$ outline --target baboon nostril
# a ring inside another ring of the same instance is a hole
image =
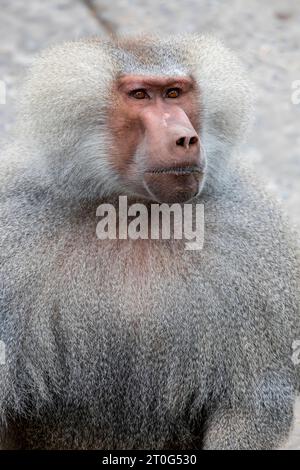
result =
[[[197,143],[198,141],[198,137],[194,136],[192,137],[191,137],[189,141],[189,145],[193,145]]]
[[[183,146],[184,148],[185,144],[185,140],[186,138],[184,137],[179,138],[176,142],[176,144],[179,146]]]
[[[177,138],[176,145],[188,148],[193,145],[197,143],[198,142],[198,138],[197,136],[193,136],[190,138],[189,138],[185,136],[178,139]]]

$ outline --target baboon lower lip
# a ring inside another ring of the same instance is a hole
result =
[[[198,165],[195,165],[191,166],[185,166],[171,167],[155,168],[151,168],[144,173],[149,174],[161,174],[180,175],[189,175],[194,173],[198,173],[201,174],[204,172],[204,168],[202,166]]]

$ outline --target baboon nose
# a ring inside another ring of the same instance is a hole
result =
[[[179,146],[184,147],[187,149],[198,143],[199,138],[195,135],[191,136],[183,136],[177,139],[176,141],[176,145]]]

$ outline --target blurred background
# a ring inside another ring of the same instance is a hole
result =
[[[13,124],[16,91],[26,69],[40,49],[55,43],[84,36],[154,32],[159,33],[173,33],[192,32],[211,33],[218,37],[238,54],[245,65],[256,88],[256,108],[254,128],[242,151],[249,164],[255,166],[266,185],[283,204],[286,212],[300,235],[300,0],[169,0],[165,1],[145,0],[0,0],[0,139]],[[300,449],[300,404],[298,404],[294,431],[286,447]],[[6,90],[6,97],[3,89],[4,83]]]

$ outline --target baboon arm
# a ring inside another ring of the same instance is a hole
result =
[[[287,439],[292,421],[292,413],[289,405],[283,409],[267,409],[260,408],[259,412],[257,411],[249,412],[248,410],[235,408],[221,408],[214,413],[206,422],[203,442],[203,449],[212,450],[258,450],[275,449]]]

